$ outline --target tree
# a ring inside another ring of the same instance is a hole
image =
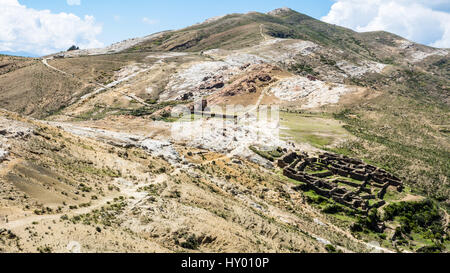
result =
[[[78,49],[80,48],[75,45],[71,46],[67,51],[69,51],[80,50]]]

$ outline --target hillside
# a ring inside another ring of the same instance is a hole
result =
[[[448,252],[450,245],[448,229],[450,207],[449,122],[450,86],[448,50],[420,45],[386,32],[359,33],[322,22],[284,7],[268,13],[230,14],[179,30],[163,32],[118,43],[103,49],[82,50],[59,53],[39,59],[0,56],[0,107],[8,110],[0,111],[0,181],[0,251],[66,252],[68,243],[79,242],[87,252],[259,252],[437,252]],[[292,151],[296,153],[295,161],[289,160]]]
[[[78,128],[76,132],[85,132],[82,138],[57,128],[57,124],[46,124],[1,111],[2,147],[8,151],[1,164],[2,183],[0,193],[4,198],[0,201],[1,225],[0,250],[5,251],[40,251],[67,252],[71,241],[79,242],[87,252],[121,251],[126,252],[171,252],[175,251],[238,252],[264,251],[285,252],[295,250],[312,252],[325,250],[323,246],[312,238],[312,233],[289,229],[289,225],[300,225],[302,229],[319,234],[333,234],[325,229],[312,226],[309,219],[316,217],[314,212],[300,207],[296,200],[302,197],[295,193],[289,198],[285,197],[283,187],[278,178],[266,173],[258,174],[259,180],[269,182],[262,184],[256,182],[251,174],[260,169],[255,164],[244,163],[239,165],[227,160],[217,161],[216,167],[207,162],[221,156],[212,152],[190,149],[192,156],[187,156],[186,148],[179,146],[170,147],[178,156],[195,163],[196,167],[176,167],[157,157],[157,150],[152,150],[152,145],[160,145],[158,141],[148,139],[140,145],[132,140],[138,136]],[[342,244],[351,244],[353,249],[364,246],[345,237],[344,231],[339,231],[343,236]],[[264,200],[257,196],[247,195],[246,191],[260,193],[264,191],[268,198]],[[298,212],[294,214],[287,210],[292,205]],[[224,173],[234,177],[226,181]],[[216,232],[219,225],[222,232]],[[286,219],[287,223],[279,219]]]
[[[171,31],[132,47],[130,51],[192,51],[197,52],[216,48],[229,49],[239,49],[254,45],[262,41],[261,33],[276,38],[307,40],[330,48],[344,50],[348,59],[360,57],[381,62],[402,57],[398,49],[391,50],[398,46],[409,49],[409,51],[422,50],[430,54],[432,49],[428,47],[412,43],[400,37],[390,33],[384,32],[358,33],[348,29],[320,21],[308,16],[289,9],[279,9],[265,14],[253,12],[245,14],[233,14],[209,20],[201,24],[196,25],[177,31]],[[413,56],[418,60],[424,53],[420,53]]]

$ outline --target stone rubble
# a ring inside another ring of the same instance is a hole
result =
[[[357,78],[362,76],[368,73],[381,73],[386,66],[387,65],[375,62],[364,61],[362,64],[358,64],[358,65],[350,63],[346,61],[341,61],[337,63],[338,67],[352,77],[356,77]]]
[[[306,102],[301,107],[306,109],[318,107],[329,104],[338,103],[342,95],[356,91],[354,87],[350,87],[342,84],[328,84],[319,80],[311,80],[306,77],[298,76],[283,79],[277,84],[271,88],[269,92],[281,100],[290,102],[294,101],[303,100]]]
[[[181,163],[182,161],[181,157],[170,142],[151,139],[140,135],[135,135],[91,128],[75,126],[73,125],[56,123],[52,122],[51,124],[55,125],[68,132],[78,136],[96,139],[111,145],[126,148],[134,147],[141,148],[153,156],[157,157],[161,157],[173,165]]]

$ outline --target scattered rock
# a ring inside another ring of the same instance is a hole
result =
[[[194,95],[192,92],[187,92],[189,93],[186,93],[181,96],[181,100],[186,101],[192,98]]]
[[[234,159],[233,158],[232,163],[239,165],[242,165],[242,161],[238,159]]]
[[[200,85],[199,89],[205,89],[209,90],[212,89],[216,89],[223,88],[225,84],[224,85],[223,81],[214,81]]]
[[[235,96],[239,94],[251,93],[255,93],[257,90],[257,88],[273,80],[272,74],[280,70],[278,67],[268,64],[258,64],[256,65],[252,65],[248,72],[242,75],[232,83],[226,87],[220,92],[214,95],[217,98],[225,96]]]
[[[9,155],[9,152],[5,150],[1,149],[0,150],[0,163],[6,160]]]
[[[337,65],[340,69],[344,71],[352,77],[356,77],[357,78],[362,76],[368,73],[381,73],[386,66],[387,65],[371,61],[365,61],[360,64],[353,64],[346,61],[341,61],[337,63]]]
[[[295,76],[293,77],[284,79],[269,90],[272,94],[281,100],[286,101],[293,101],[304,100],[305,102],[301,107],[305,109],[319,107],[324,105],[338,103],[342,95],[356,91],[357,89],[353,87],[340,84],[329,84],[319,80],[314,80],[299,76]]]

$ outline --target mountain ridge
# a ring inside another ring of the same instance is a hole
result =
[[[341,32],[351,39],[379,34],[386,36],[390,39],[399,39],[407,41],[407,39],[389,32],[385,31],[357,32],[343,27],[326,23],[288,8],[280,8],[266,13],[255,12],[247,13],[236,13],[213,17],[208,19],[203,22],[177,30],[173,30],[163,31],[140,38],[132,38],[114,44],[119,44],[127,41],[136,40],[147,40],[140,43],[133,44],[116,52],[124,51],[157,50],[169,51],[178,50],[185,50],[193,47],[197,42],[201,41],[205,37],[198,37],[198,33],[191,37],[193,33],[185,33],[185,37],[178,37],[178,44],[171,46],[164,46],[164,43],[170,42],[170,36],[179,33],[196,31],[199,27],[203,29],[219,23],[225,20],[224,24],[237,24],[243,29],[242,22],[232,22],[236,20],[243,19],[247,25],[251,25],[255,23],[269,23],[269,30],[267,34],[273,37],[302,39],[317,42],[326,42],[326,44],[333,44],[336,40],[323,39],[323,32],[329,34],[336,31]],[[302,28],[303,34],[289,27],[294,25],[305,24],[306,29]],[[164,32],[168,36],[158,39],[154,39],[148,38]],[[212,45],[205,47],[194,47],[197,51],[210,49]],[[344,49],[346,45],[355,46],[354,43],[345,43],[339,47]],[[216,36],[220,34],[215,28],[212,32]],[[252,39],[249,42],[257,43],[257,39]],[[108,52],[100,50],[100,55]],[[413,44],[432,48],[418,43]],[[257,32],[257,27],[254,27],[252,31]],[[96,50],[84,50],[85,53]],[[314,28],[312,32],[306,30]],[[247,32],[249,27],[244,28]],[[357,44],[356,47],[362,49]],[[229,25],[227,32],[231,27]],[[248,46],[247,43],[242,46]]]

